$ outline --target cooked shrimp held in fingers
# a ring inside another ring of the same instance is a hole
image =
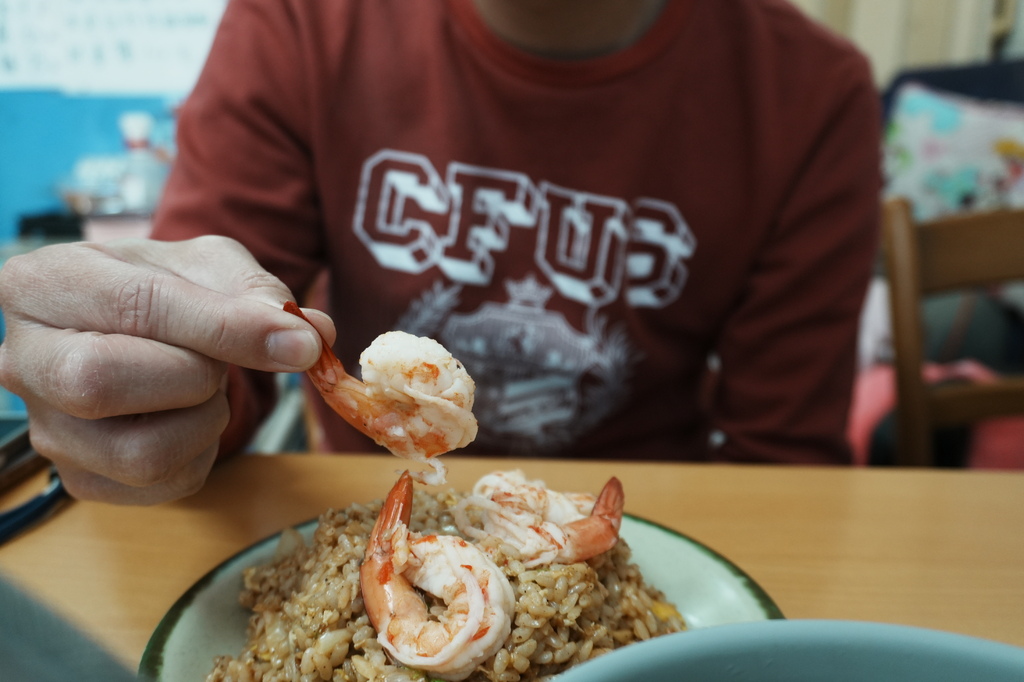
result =
[[[421,535],[408,529],[413,499],[413,484],[409,472],[404,472],[387,497],[368,542],[360,573],[361,590],[369,620],[378,633],[378,641],[394,659],[405,665],[447,680],[461,680],[470,675],[479,664],[497,652],[511,631],[511,621],[515,606],[514,592],[507,578],[488,556],[475,546],[456,536],[446,535]],[[444,602],[444,614],[433,615],[416,588]]]
[[[435,485],[445,483],[446,467],[436,456],[470,444],[477,435],[477,422],[472,412],[476,384],[461,365],[438,341],[401,332],[388,332],[379,336],[361,355],[362,381],[350,375],[325,340],[320,358],[307,374],[328,404],[349,423],[397,456],[427,464],[433,471],[413,474],[419,482]],[[295,303],[287,302],[284,309],[309,321]]]
[[[519,555],[525,566],[530,567],[552,563],[572,563],[589,559],[614,547],[617,542],[624,505],[624,492],[620,481],[612,476],[596,499],[592,495],[563,493],[547,488],[543,481],[528,481],[521,470],[490,473],[481,478],[474,487],[472,494],[463,499],[454,510],[454,519],[461,533],[478,541],[492,537],[500,540]]]

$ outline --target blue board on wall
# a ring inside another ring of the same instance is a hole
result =
[[[123,112],[133,110],[149,112],[158,120],[169,120],[171,109],[179,103],[170,97],[146,96],[90,96],[66,94],[58,91],[14,90],[0,92],[0,245],[17,236],[18,221],[23,216],[64,210],[57,188],[61,179],[70,175],[76,161],[85,156],[117,154],[124,150],[117,120]]]

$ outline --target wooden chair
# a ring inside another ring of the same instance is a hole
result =
[[[933,464],[933,433],[936,428],[969,425],[987,417],[1024,414],[1024,377],[1005,377],[993,383],[953,383],[929,386],[922,379],[924,336],[921,309],[922,297],[941,292],[988,286],[1011,280],[1024,280],[1024,210],[959,215],[929,222],[915,222],[911,205],[905,198],[886,200],[883,210],[884,253],[890,288],[894,359],[898,401],[896,417],[897,431],[896,464],[902,466],[928,466]]]

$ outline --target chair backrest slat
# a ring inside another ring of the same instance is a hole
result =
[[[968,425],[984,418],[1020,414],[1024,414],[1024,378],[1012,377],[993,384],[951,384],[934,387],[930,397],[930,412],[934,426],[939,427]]]
[[[896,465],[923,466],[934,464],[932,435],[937,426],[968,425],[986,417],[1024,414],[1024,377],[1013,377],[986,384],[929,386],[921,375],[924,362],[924,330],[920,305],[928,294],[987,286],[1015,280],[1024,280],[1024,209],[972,214],[919,223],[914,220],[910,203],[904,199],[890,199],[884,205],[884,251],[889,282],[897,395],[897,442]]]
[[[918,240],[921,252],[921,290],[925,294],[947,290],[994,284],[1018,277],[1024,272],[1024,213],[1018,212],[1002,211],[997,213],[973,215],[918,225]]]

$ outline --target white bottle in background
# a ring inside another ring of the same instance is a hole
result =
[[[162,191],[166,173],[166,166],[154,152],[151,141],[154,124],[154,118],[149,113],[129,111],[119,117],[119,126],[126,147],[127,155],[124,172],[120,182],[120,189],[125,211],[130,213],[151,214],[155,209]]]

